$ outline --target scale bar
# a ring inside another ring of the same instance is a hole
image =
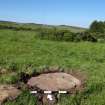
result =
[[[36,94],[38,92],[36,91],[31,91],[30,93],[32,94]]]
[[[57,91],[58,92],[58,94],[67,94],[67,91]],[[44,94],[50,94],[53,93],[53,91],[44,91]],[[37,94],[38,93],[37,91],[30,91],[31,94]],[[39,93],[40,93],[40,92]]]
[[[60,91],[57,93],[62,94],[67,94],[67,91]]]
[[[51,91],[44,91],[45,94],[51,94],[53,92]]]

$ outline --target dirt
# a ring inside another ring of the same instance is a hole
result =
[[[30,74],[23,72],[22,72],[18,74],[19,78],[18,83],[17,83],[14,85],[0,85],[0,105],[6,101],[7,100],[13,100],[20,95],[22,90],[26,90],[27,89],[36,91],[40,92],[36,95],[38,98],[39,102],[43,103],[43,105],[45,104],[52,105],[57,102],[58,98],[57,97],[58,91],[63,90],[68,92],[71,93],[75,92],[75,90],[79,90],[79,91],[83,89],[86,78],[86,77],[85,73],[82,73],[78,71],[62,70],[64,69],[56,68],[54,66],[54,68],[47,69],[49,68],[43,69],[44,70],[40,73],[41,72],[35,72],[31,74]],[[45,90],[49,91],[53,91],[55,93],[52,93],[53,99],[54,100],[50,101],[47,99],[47,94],[43,94],[43,90],[44,92]],[[6,69],[0,69],[0,75],[3,75],[8,73]],[[14,74],[14,72],[9,73],[12,74],[10,73]]]
[[[57,100],[56,99],[54,95],[51,95],[53,100],[49,100],[48,97],[48,95],[44,95],[42,100],[43,104],[44,105],[55,105]]]
[[[8,73],[7,70],[8,69],[2,68],[0,66],[0,74],[7,74]]]
[[[82,83],[81,80],[77,79],[77,78],[69,74],[61,72],[55,72],[57,73],[52,73],[42,74],[38,76],[30,78],[27,83],[28,86],[31,87],[37,87],[41,89],[41,90],[56,91],[65,90],[69,90],[69,91],[74,88],[79,87],[80,87]]]
[[[43,103],[40,105],[55,105],[60,97],[57,97],[61,95],[57,93],[59,92],[58,91],[62,90],[67,91],[67,93],[71,94],[75,94],[75,92],[84,90],[84,87],[86,86],[84,86],[86,78],[86,77],[85,73],[74,71],[67,70],[66,72],[62,71],[59,71],[59,69],[53,69],[47,70],[48,69],[44,70],[45,71],[37,75],[33,75],[29,80],[28,78],[27,84],[29,89],[35,91],[39,92],[40,96],[39,94],[38,99],[41,99],[38,101]],[[47,95],[49,94],[43,94],[43,90],[44,91],[48,90],[46,91],[52,91],[52,99],[53,99],[52,101],[47,99]]]
[[[19,96],[21,92],[20,90],[15,87],[11,85],[0,85],[0,105],[7,100],[13,100],[17,98],[17,96]]]

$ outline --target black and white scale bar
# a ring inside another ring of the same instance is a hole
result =
[[[59,94],[67,94],[67,91],[58,91]]]
[[[31,94],[36,94],[38,92],[36,91],[30,91]]]
[[[44,91],[44,94],[51,94],[53,92],[51,91]]]
[[[67,91],[56,91],[60,94],[67,94]],[[52,91],[45,91],[42,93],[46,94],[50,94],[54,92]],[[30,91],[31,94],[37,94],[38,92],[39,91]],[[39,93],[40,93],[41,92],[39,92]]]

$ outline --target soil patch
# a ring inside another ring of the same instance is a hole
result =
[[[13,86],[14,85],[0,85],[0,105],[4,102],[9,99],[10,100],[14,100],[17,96],[21,94],[21,90],[29,89],[31,91],[37,91],[38,93],[38,94],[34,95],[38,97],[39,102],[46,103],[50,103],[47,105],[51,105],[51,103],[53,103],[57,102],[58,98],[57,97],[58,91],[67,91],[69,93],[73,93],[77,91],[78,90],[80,91],[84,89],[84,85],[85,83],[86,77],[85,73],[80,73],[82,72],[71,70],[73,71],[67,70],[65,70],[57,68],[52,68],[48,69],[43,69],[43,71],[41,72],[33,72],[32,74],[24,73],[26,72],[21,72],[17,74],[19,78],[18,82]],[[49,94],[43,94],[43,91],[52,91],[52,95],[51,93],[53,99],[52,101],[47,99],[48,95]],[[4,68],[4,70],[2,69],[0,73],[1,75],[6,74],[8,73]],[[14,72],[9,73],[11,74],[11,73],[14,74]]]
[[[21,91],[19,90],[15,87],[11,85],[0,85],[0,105],[7,100],[12,100],[16,99],[16,97],[20,95]]]
[[[85,74],[78,71],[72,71],[66,70],[68,71],[64,70],[67,72],[56,70],[58,69],[49,69],[51,70],[47,70],[39,74],[37,73],[36,75],[34,74],[33,73],[27,81],[27,84],[28,88],[32,91],[36,91],[38,92],[36,96],[38,97],[40,103],[41,101],[42,103],[42,105],[55,105],[53,104],[58,102],[56,101],[61,97],[58,97],[59,95],[58,91],[67,91],[67,93],[72,94],[72,93],[74,94],[75,92],[84,90],[84,86],[86,78],[86,75],[83,75]],[[49,95],[52,95],[52,100],[50,100],[46,97],[50,94],[43,94],[43,91],[51,91],[53,92]]]

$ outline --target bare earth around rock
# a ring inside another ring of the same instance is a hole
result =
[[[0,105],[8,99],[11,100],[17,99],[16,98],[19,94],[20,96],[21,91],[11,85],[0,85]]]

